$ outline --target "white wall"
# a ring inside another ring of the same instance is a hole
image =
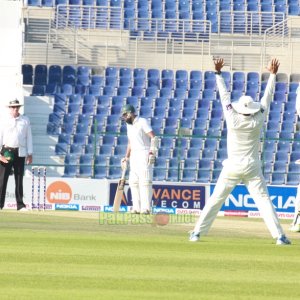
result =
[[[0,42],[1,40],[0,54],[0,116],[3,112],[2,106],[5,106],[8,101],[17,98],[23,103],[22,78],[21,70],[22,60],[22,47],[23,33],[22,10],[22,1],[1,1],[0,3]]]

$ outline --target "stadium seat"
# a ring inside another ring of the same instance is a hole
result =
[[[22,67],[23,83],[25,85],[32,85],[33,83],[33,66],[30,64],[23,64]]]
[[[64,173],[63,177],[76,177],[77,173],[77,165],[65,165],[64,169]]]
[[[60,66],[56,65],[51,65],[49,68],[48,80],[48,84],[55,84],[60,85],[61,83],[61,79],[62,71]]]

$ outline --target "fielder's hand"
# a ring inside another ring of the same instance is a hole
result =
[[[156,156],[151,152],[150,151],[148,158],[148,165],[154,165],[156,160]]]
[[[279,66],[280,66],[279,60],[277,59],[272,59],[270,64],[267,68],[270,73],[273,74],[277,74]]]
[[[122,170],[126,170],[128,167],[128,159],[125,157],[121,159],[121,168]]]
[[[223,59],[221,58],[216,58],[218,59],[214,59],[215,71],[217,72],[221,72],[221,70],[225,64]]]

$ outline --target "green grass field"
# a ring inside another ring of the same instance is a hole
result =
[[[300,233],[288,234],[294,244],[290,246],[276,246],[261,220],[242,218],[217,218],[209,235],[202,238],[202,242],[196,243],[188,242],[188,232],[194,224],[173,224],[165,226],[154,226],[150,224],[136,225],[121,225],[99,224],[99,214],[64,212],[36,212],[20,213],[0,210],[0,299],[152,299],[252,299],[300,299],[299,281],[300,259]],[[288,221],[282,221],[284,228],[288,228]]]

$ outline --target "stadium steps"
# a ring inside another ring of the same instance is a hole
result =
[[[27,90],[27,97],[25,91],[24,104],[24,114],[30,118],[32,128],[33,138],[33,146],[34,150],[33,161],[33,165],[47,165],[47,176],[61,176],[63,173],[63,167],[59,166],[59,164],[63,164],[60,157],[55,155],[55,146],[57,142],[57,136],[47,135],[46,130],[49,115],[53,110],[53,101],[50,97],[44,96],[45,97],[28,96],[28,87]]]

